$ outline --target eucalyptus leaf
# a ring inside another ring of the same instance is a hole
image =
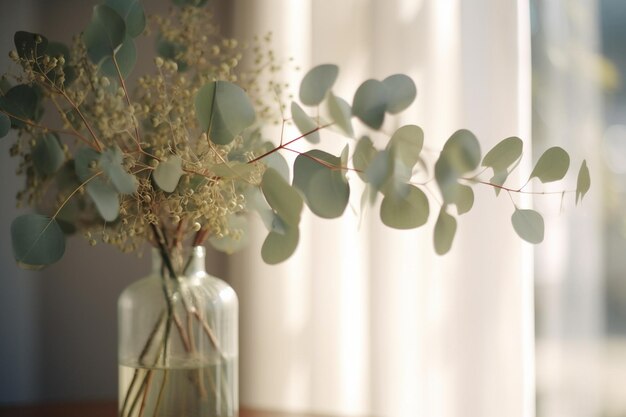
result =
[[[220,145],[225,145],[229,143],[246,128],[253,124],[255,120],[255,112],[250,100],[244,91],[238,85],[224,81],[216,81],[206,85],[199,90],[196,96],[195,103],[196,115],[201,129],[208,132],[211,141]]]
[[[32,152],[32,156],[33,164],[39,173],[46,176],[51,175],[58,171],[65,161],[65,154],[60,144],[59,139],[56,135],[48,133],[40,136],[36,141],[36,144]]]
[[[74,68],[71,64],[71,56],[69,48],[64,44],[60,42],[49,42],[46,54],[52,57],[56,58],[63,57],[65,61],[65,65],[63,66],[63,70],[65,78],[64,85],[68,86],[74,81],[76,77],[76,73]],[[56,78],[52,80],[56,82]]]
[[[316,144],[320,142],[320,136],[318,128],[318,124],[309,116],[303,110],[296,102],[291,102],[291,112],[293,120],[296,126],[302,135],[311,143]]]
[[[542,216],[536,211],[528,209],[516,209],[512,216],[512,222],[514,229],[520,238],[528,242],[535,244],[542,243],[544,236],[544,222]]]
[[[295,227],[299,224],[303,203],[302,198],[294,188],[287,183],[284,179],[276,170],[269,168],[264,173],[261,184],[261,189],[269,205],[288,226]]]
[[[463,175],[476,169],[481,159],[481,155],[480,146],[475,136],[469,130],[459,130],[450,137],[443,148],[439,158],[435,164],[435,178],[446,203],[452,203],[456,204],[459,199],[465,200],[466,195],[470,195],[459,185],[458,181]],[[461,201],[457,207],[461,206],[467,207],[466,201]]]
[[[126,171],[123,165],[123,154],[121,150],[118,146],[113,146],[115,147],[104,150],[99,159],[99,164],[101,168],[106,174],[112,182],[117,191],[122,194],[132,194],[136,192],[138,186],[138,182],[135,176]]]
[[[124,41],[126,34],[126,26],[122,17],[112,8],[106,5],[95,5],[93,11],[91,21],[83,33],[83,40],[87,49],[87,54],[92,62],[98,65],[107,57],[112,57],[116,51]]]
[[[40,60],[46,53],[48,45],[48,39],[42,35],[24,31],[19,31],[14,34],[14,42],[18,55],[21,59],[30,60],[30,61],[34,60],[40,64]],[[35,68],[36,72],[38,69],[36,66]]]
[[[110,222],[116,220],[119,214],[119,196],[114,187],[110,184],[105,182],[100,178],[95,178],[87,184],[86,189],[87,193],[95,204],[99,213],[105,221]]]
[[[21,128],[25,126],[24,120],[29,121],[38,121],[42,114],[40,107],[40,95],[38,91],[35,87],[28,85],[18,85],[9,89],[4,96],[0,96],[0,108],[10,116],[11,120],[11,126],[14,128]]]
[[[11,120],[6,114],[2,113],[0,113],[0,138],[2,138],[6,136],[9,132],[11,127]]]
[[[450,251],[454,239],[457,228],[457,222],[455,218],[446,212],[445,206],[442,206],[434,229],[434,244],[435,250],[438,255],[443,255]]]
[[[97,172],[94,169],[100,159],[100,153],[91,148],[82,147],[77,150],[74,155],[75,164],[74,165],[76,174],[81,182],[85,182]]]
[[[12,86],[11,82],[8,80],[6,76],[2,75],[1,77],[0,75],[0,96],[1,96],[7,93]]]
[[[523,149],[523,143],[521,139],[517,137],[508,137],[497,144],[484,156],[481,166],[490,167],[496,172],[507,170],[510,166],[521,158]]]
[[[341,168],[343,166],[340,158],[320,150],[311,150],[297,157],[294,164],[294,176],[293,185],[303,193],[306,203],[313,213],[324,218],[332,218],[339,217],[344,211],[349,201],[350,189],[345,173]]]
[[[65,250],[65,238],[61,229],[56,221],[48,217],[37,214],[25,214],[14,219],[11,225],[11,232],[13,252],[16,260],[21,266],[33,269],[37,269],[56,262],[62,258]]]
[[[411,173],[414,166],[419,160],[424,140],[424,135],[422,129],[414,125],[405,125],[396,130],[389,141],[387,147],[393,156],[396,163],[400,163]]]
[[[585,159],[582,163],[578,174],[576,192],[576,204],[583,201],[582,200],[590,188],[591,182],[589,171],[587,164]]]
[[[172,0],[172,2],[176,5],[181,7],[183,6],[187,6],[200,7],[205,5],[208,1],[209,0]]]
[[[244,191],[246,203],[246,207],[257,212],[266,228],[269,232],[275,232],[279,234],[285,234],[288,227],[287,225],[271,208],[264,197],[259,187],[250,187]]]
[[[262,258],[266,263],[271,265],[280,263],[288,259],[295,251],[298,245],[299,239],[299,230],[297,226],[290,226],[284,234],[274,232],[270,232],[263,243],[261,251]]]
[[[375,191],[381,190],[390,179],[394,173],[393,155],[387,150],[382,151],[377,151],[375,155],[365,172],[365,176],[364,180],[372,186]]]
[[[105,57],[101,64],[100,68],[102,73],[107,76],[116,78],[121,74],[122,78],[126,79],[132,71],[137,60],[136,46],[132,37],[126,36],[123,42],[113,55],[109,57]],[[113,56],[115,57],[115,61],[113,60]],[[117,68],[115,64],[115,63],[117,63]],[[119,69],[119,74],[118,73],[118,67]]]
[[[403,197],[397,194],[393,193],[386,194],[381,204],[380,211],[380,217],[383,223],[390,227],[398,229],[410,229],[419,227],[427,222],[429,214],[429,205],[427,196],[418,188],[412,185],[407,185],[407,191]]]
[[[385,78],[382,82],[386,90],[387,102],[386,111],[392,114],[396,114],[406,109],[415,99],[417,95],[417,89],[412,79],[404,74],[396,74]]]
[[[368,136],[363,136],[358,142],[354,152],[352,160],[354,168],[357,170],[357,173],[362,180],[366,181],[366,171],[377,154],[377,150],[374,148],[372,140]]]
[[[133,38],[137,37],[144,31],[146,24],[146,18],[144,10],[139,0],[106,0],[105,4],[117,12],[119,16],[123,18],[126,26],[126,31],[127,35]]]
[[[210,167],[210,171],[217,176],[223,179],[245,178],[249,177],[250,174],[256,170],[255,166],[251,164],[234,161],[235,162],[222,163],[214,165]]]
[[[288,164],[284,157],[278,152],[274,152],[269,155],[263,158],[262,162],[266,164],[268,168],[272,168],[276,170],[289,184],[290,182],[290,169]]]
[[[374,129],[379,129],[383,123],[388,104],[387,89],[383,83],[377,80],[369,79],[362,83],[358,88],[354,96],[352,108],[352,113],[368,126]]]
[[[470,211],[473,206],[474,200],[474,194],[472,188],[466,185],[456,183],[449,186],[442,190],[442,194],[445,204],[452,204],[456,205],[458,214],[461,215]]]
[[[237,230],[238,232],[238,237],[228,235],[221,237],[212,236],[209,240],[209,243],[216,249],[227,254],[231,254],[244,248],[247,244],[249,235],[247,218],[243,215],[231,214],[228,218],[228,227],[230,231]]]
[[[300,86],[299,94],[300,100],[304,105],[311,106],[315,106],[321,103],[329,90],[332,88],[337,78],[339,69],[336,65],[330,64],[325,64],[316,66],[309,70],[302,80]]]
[[[328,108],[331,118],[344,133],[349,137],[354,137],[354,130],[351,122],[352,112],[349,104],[341,98],[336,96],[330,92],[328,98]]]
[[[543,183],[551,182],[561,180],[566,174],[569,168],[570,160],[568,153],[563,149],[559,147],[552,147],[544,152],[537,162],[531,174],[529,179],[538,178]]]
[[[172,155],[165,161],[159,163],[154,171],[152,176],[156,184],[164,191],[170,193],[175,190],[184,172],[182,168],[182,158],[178,155]]]

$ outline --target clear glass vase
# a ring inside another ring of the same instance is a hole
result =
[[[179,256],[181,274],[174,278],[167,272],[175,268],[165,268],[159,251],[154,250],[152,271],[150,275],[128,286],[118,298],[119,417],[155,417],[159,416],[194,417],[230,417],[238,415],[238,302],[234,290],[223,281],[208,275],[205,270],[205,248],[198,246],[186,257]]]

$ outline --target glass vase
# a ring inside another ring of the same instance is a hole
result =
[[[150,275],[128,286],[118,298],[119,417],[155,417],[160,416],[193,417],[230,417],[238,415],[238,302],[234,290],[223,281],[208,275],[205,270],[205,248],[198,246],[187,257],[179,256],[181,273],[172,278],[172,256],[164,261],[158,250],[153,250],[152,271]]]

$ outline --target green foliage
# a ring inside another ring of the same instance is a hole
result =
[[[370,79],[360,85],[356,91],[353,100],[352,108],[353,114],[368,126],[374,129],[379,129],[383,124],[388,101],[387,90],[384,84],[378,80]]]
[[[28,85],[18,85],[9,89],[4,96],[0,96],[0,108],[11,117],[11,126],[14,128],[22,128],[26,125],[25,121],[30,121],[37,122],[41,117],[43,112],[40,106],[40,93],[36,88]]]
[[[406,109],[415,99],[417,95],[417,90],[413,81],[407,76],[403,74],[394,74],[384,79],[382,82],[386,90],[387,103],[386,107],[386,111],[391,114],[396,114]]]
[[[123,153],[119,147],[115,145],[115,147],[104,150],[99,159],[99,165],[109,178],[118,192],[122,194],[132,194],[136,192],[138,186],[138,182],[134,175],[127,172],[123,165]]]
[[[308,71],[301,81],[299,94],[300,100],[304,105],[311,106],[315,106],[321,103],[324,99],[327,93],[333,86],[337,78],[339,69],[336,65],[330,64],[323,64],[315,67]]]
[[[340,97],[336,97],[333,93],[329,93],[328,100],[328,106],[330,115],[333,121],[336,123],[343,133],[349,137],[354,137],[354,132],[351,120],[352,112],[348,103]]]
[[[2,138],[6,136],[9,132],[11,127],[11,120],[6,114],[2,113],[0,113],[0,138]]]
[[[435,178],[440,189],[445,204],[456,204],[459,211],[462,211],[459,206],[467,207],[469,200],[469,194],[466,188],[461,187],[458,181],[464,175],[475,170],[480,162],[481,156],[480,145],[474,134],[467,130],[459,130],[452,135],[445,144],[438,160],[435,165]],[[473,203],[473,195],[471,200]]]
[[[154,171],[152,177],[159,188],[164,191],[169,193],[174,192],[184,172],[182,168],[182,158],[178,155],[171,155],[166,161],[160,162]]]
[[[144,10],[139,0],[106,0],[106,5],[108,6],[118,13],[118,15],[124,19],[127,35],[133,38],[137,37],[144,31],[146,24],[146,19]]]
[[[552,147],[544,152],[537,162],[530,176],[530,179],[537,178],[543,183],[551,182],[561,180],[566,174],[569,168],[570,159],[568,153],[560,147]]]
[[[199,90],[195,99],[196,116],[201,129],[206,132],[213,143],[220,145],[228,144],[245,129],[253,124],[255,120],[255,110],[250,100],[241,87],[227,81],[216,81],[206,85]]]
[[[13,250],[16,261],[23,267],[31,269],[38,269],[42,267],[56,262],[62,258],[65,250],[65,239],[61,229],[56,221],[48,217],[37,214],[25,214],[14,219],[11,225],[11,234]]]
[[[578,175],[577,179],[576,196],[576,203],[581,202],[585,195],[589,190],[591,185],[591,181],[588,167],[585,160],[581,164]]]
[[[298,129],[310,143],[316,144],[320,142],[320,137],[317,124],[312,118],[307,115],[304,111],[296,102],[292,102],[291,107],[291,112],[293,120],[295,124]]]
[[[320,150],[312,150],[298,156],[294,164],[294,176],[293,185],[303,193],[306,203],[313,213],[324,218],[334,218],[342,215],[349,201],[350,189],[345,173],[341,168],[343,164],[340,158]]]
[[[396,115],[410,107],[418,95],[412,78],[396,73],[381,80],[369,79],[358,86],[350,103],[334,94],[340,68],[331,64],[318,65],[306,73],[298,89],[300,103],[281,101],[292,95],[276,77],[278,65],[261,40],[247,48],[217,34],[218,22],[211,22],[211,11],[199,9],[207,0],[173,0],[172,16],[155,19],[157,46],[156,70],[141,74],[131,91],[124,82],[137,62],[138,52],[133,39],[145,31],[146,15],[139,0],[106,0],[95,8],[81,41],[71,48],[34,33],[17,32],[14,37],[16,49],[9,54],[20,74],[10,75],[21,84],[12,86],[5,77],[0,78],[0,137],[6,136],[11,128],[18,130],[10,154],[20,159],[18,172],[24,172],[26,188],[18,194],[18,199],[55,216],[28,215],[17,218],[11,230],[18,263],[37,268],[58,260],[63,254],[63,232],[83,231],[93,245],[96,241],[92,234],[127,251],[134,251],[146,240],[153,242],[157,232],[169,243],[207,239],[217,249],[231,254],[247,243],[248,224],[245,212],[257,211],[268,232],[260,253],[268,264],[283,262],[295,252],[300,238],[299,224],[304,203],[320,218],[337,218],[345,212],[355,180],[364,182],[361,209],[380,201],[379,212],[383,224],[396,229],[413,229],[428,223],[431,209],[438,212],[432,236],[436,254],[450,252],[460,216],[474,208],[475,187],[489,186],[510,196],[515,208],[511,221],[519,237],[534,244],[543,241],[544,225],[539,212],[517,208],[515,197],[525,187],[504,186],[522,159],[523,140],[510,136],[493,147],[482,159],[479,140],[468,130],[456,131],[440,150],[425,147],[423,130],[414,124],[401,125]],[[563,179],[569,168],[569,154],[557,146],[546,151],[537,162],[528,181],[536,177],[543,183]],[[283,109],[291,109],[291,119],[301,134],[291,137],[267,137],[262,127],[283,119]],[[575,201],[582,201],[592,184],[585,160],[578,171]],[[332,149],[344,149],[338,156],[322,149],[321,135],[330,127],[348,138],[333,137]],[[50,127],[42,117],[44,104],[60,116]],[[292,168],[282,154],[297,154]],[[92,73],[95,62],[103,76]],[[348,144],[356,145],[350,159]],[[253,69],[241,68],[245,60]],[[280,120],[275,101],[280,101]]]
[[[118,67],[119,69],[119,73],[123,78],[127,78],[132,71],[136,62],[137,58],[135,43],[132,38],[126,36],[123,42],[114,54],[115,60],[114,62],[113,56],[109,56],[105,57],[101,64],[100,69],[103,74],[111,77],[118,78]]]
[[[106,5],[96,5],[93,10],[92,20],[83,33],[83,40],[87,49],[87,53],[91,61],[97,65],[107,58],[111,58],[115,53],[124,41],[126,34],[126,26],[121,16],[112,8]]]
[[[43,134],[38,138],[32,154],[33,163],[35,167],[42,175],[47,176],[51,175],[58,171],[65,161],[65,156],[57,135],[51,134]]]
[[[537,244],[542,242],[544,238],[544,222],[542,216],[536,211],[528,209],[516,209],[513,214],[511,219],[515,231],[519,236],[521,238],[530,243]]]
[[[455,218],[446,212],[444,205],[440,211],[438,218],[435,225],[433,238],[435,251],[438,255],[443,255],[450,251],[457,229],[457,222]]]
[[[380,217],[383,223],[390,227],[398,229],[410,229],[419,227],[423,225],[427,222],[429,215],[429,206],[428,199],[422,190],[412,185],[408,185],[404,193],[390,193],[386,194],[381,204],[380,213]]]

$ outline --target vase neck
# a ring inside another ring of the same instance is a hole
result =
[[[181,253],[174,253],[170,255],[173,266],[176,272],[184,276],[192,276],[201,273],[206,274],[205,262],[206,254],[206,249],[202,246],[196,246],[184,251]],[[163,274],[163,261],[160,252],[157,248],[152,248],[152,274],[159,275]]]

